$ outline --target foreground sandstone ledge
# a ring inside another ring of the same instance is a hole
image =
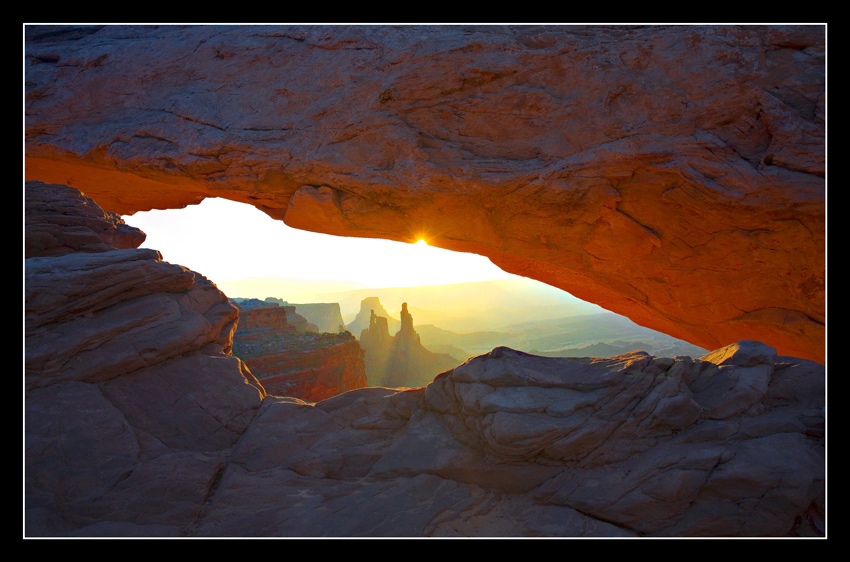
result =
[[[823,368],[813,362],[773,356],[762,344],[746,343],[702,361],[655,358],[639,353],[604,359],[573,360],[533,357],[503,347],[469,361],[422,389],[407,391],[379,388],[358,389],[315,404],[292,398],[268,396],[241,382],[237,360],[196,355],[99,383],[66,382],[31,391],[27,397],[27,536],[815,536],[824,534]],[[712,362],[724,354],[739,356],[720,365]]]
[[[106,209],[124,214],[152,208],[181,207],[212,195],[248,203],[295,227],[334,234],[411,241],[425,237],[431,245],[485,255],[505,270],[549,283],[655,329],[711,350],[741,339],[762,340],[785,354],[824,362],[824,167],[825,31],[823,26],[453,27],[26,27],[26,177],[81,187]]]
[[[813,536],[825,534],[825,367],[808,360],[777,356],[775,349],[753,340],[730,345],[696,360],[686,357],[656,358],[639,351],[609,358],[543,358],[500,347],[449,370],[421,389],[362,388],[316,403],[268,394],[239,358],[230,356],[238,309],[207,279],[178,265],[165,263],[157,251],[135,249],[145,236],[70,187],[32,182],[26,188],[25,383],[25,531],[27,536]]]

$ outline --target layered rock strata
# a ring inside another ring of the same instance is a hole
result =
[[[259,305],[240,307],[240,324],[234,335],[233,354],[244,361],[270,394],[290,396],[312,401],[322,400],[352,389],[366,387],[367,381],[363,351],[354,336],[347,332],[334,334],[309,332],[307,319],[295,313],[295,306],[285,306],[259,301]]]
[[[24,198],[25,258],[59,256],[76,252],[94,253],[118,249],[135,249],[143,243],[146,236],[139,229],[126,225],[117,214],[106,212],[92,200],[76,189],[63,185],[33,181],[25,184]]]
[[[296,313],[306,318],[308,322],[316,326],[316,331],[322,333],[340,333],[346,331],[344,320],[343,320],[339,303],[301,303],[303,304],[290,303],[274,297],[267,297],[264,302],[272,302],[282,306],[293,306]]]
[[[264,331],[270,331],[282,334],[288,334],[312,332],[316,332],[316,326],[309,323],[307,319],[297,313],[294,306],[281,306],[264,302],[257,299],[232,299],[240,309],[240,326],[243,330],[243,341],[250,339],[249,334],[258,334]]]
[[[70,183],[95,197],[106,210],[127,214],[152,208],[181,207],[212,195],[249,203],[294,227],[333,234],[414,241],[424,237],[430,245],[484,255],[507,271],[546,282],[644,325],[710,350],[741,339],[761,339],[784,354],[825,361],[825,26],[159,26],[25,27],[27,178]]]
[[[269,394],[295,397],[310,401],[321,401],[353,389],[364,388],[368,385],[363,350],[352,334],[345,332],[337,334],[310,334],[305,337],[286,338],[286,345],[253,358],[242,357]]]
[[[229,355],[238,312],[215,286],[199,274],[163,261],[157,251],[126,248],[144,240],[143,233],[102,212],[89,200],[71,188],[28,182],[25,275],[25,531],[28,536],[108,535],[119,536],[178,536],[193,523],[221,474],[231,446],[239,439],[261,404],[266,393],[241,360]]]

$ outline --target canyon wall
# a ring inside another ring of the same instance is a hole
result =
[[[610,358],[543,358],[500,347],[443,373],[426,387],[412,390],[360,388],[315,403],[267,393],[241,360],[230,355],[238,310],[205,277],[162,260],[157,252],[133,247],[143,236],[72,188],[26,182],[27,236],[51,231],[51,244],[27,243],[27,248],[44,247],[51,255],[28,254],[25,263],[25,533],[27,537],[462,537],[825,536],[825,367],[815,362],[777,355],[776,349],[755,341],[741,341],[700,357],[658,358],[639,351]]]
[[[311,327],[308,321],[303,316],[296,314],[294,306],[280,306],[276,304],[268,304],[257,299],[234,299],[232,300],[240,310],[240,322],[239,327],[243,329],[243,341],[249,341],[251,335],[258,335],[264,332],[271,332],[281,334],[306,333]]]
[[[295,312],[295,306],[284,306],[255,300],[246,301],[240,306],[239,325],[233,337],[233,353],[245,362],[269,394],[294,397],[310,401],[319,401],[353,389],[365,387],[367,382],[363,351],[354,336],[347,332],[339,333],[315,333],[316,327]]]
[[[145,209],[181,207],[214,195],[248,203],[294,227],[340,235],[411,241],[424,238],[432,245],[486,256],[505,270],[548,283],[654,329],[710,350],[743,339],[762,340],[787,355],[825,361],[825,26],[25,26],[26,177],[77,186],[110,211],[126,214]]]
[[[268,353],[253,359],[245,359],[246,363],[256,375],[270,395],[294,397],[309,401],[321,401],[354,389],[367,387],[367,374],[364,362],[364,352],[355,338],[348,332],[338,334],[313,336],[314,345]]]
[[[281,306],[293,306],[296,313],[304,317],[312,324],[316,326],[316,331],[324,333],[337,333],[345,331],[345,324],[343,320],[339,303],[315,303],[291,304],[278,298],[268,297],[264,301],[277,303]]]

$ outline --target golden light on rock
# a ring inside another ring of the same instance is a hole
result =
[[[825,25],[229,26],[25,25],[25,178],[25,194],[25,536],[29,537],[796,537],[826,537],[826,398]],[[187,216],[219,208],[218,220],[193,228],[182,218],[164,235],[155,209],[179,209]],[[539,283],[629,318],[574,306],[529,284]],[[470,271],[505,274],[518,277],[477,282]],[[247,282],[274,277],[275,284],[248,288]],[[702,349],[681,353],[676,337]],[[200,240],[210,253],[182,246]],[[361,254],[349,242],[374,245]],[[669,334],[649,340],[648,328]]]

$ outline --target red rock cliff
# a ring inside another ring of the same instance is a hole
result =
[[[347,391],[367,387],[367,377],[364,364],[364,353],[357,341],[350,333],[336,334],[334,340],[314,349],[291,349],[265,355],[245,361],[258,377],[269,394],[281,396],[292,396],[312,401],[318,401],[327,399]]]
[[[263,306],[240,306],[240,326],[246,334],[249,330],[253,332],[272,331],[282,334],[303,333],[307,331],[308,323],[306,319],[295,313],[295,306],[279,306],[274,304]]]
[[[240,321],[233,340],[233,353],[242,359],[259,379],[268,393],[283,396],[292,396],[311,401],[322,400],[353,389],[365,387],[367,383],[363,352],[353,335],[348,332],[333,334],[307,333],[307,320],[295,313],[295,306],[265,305],[240,307]]]

